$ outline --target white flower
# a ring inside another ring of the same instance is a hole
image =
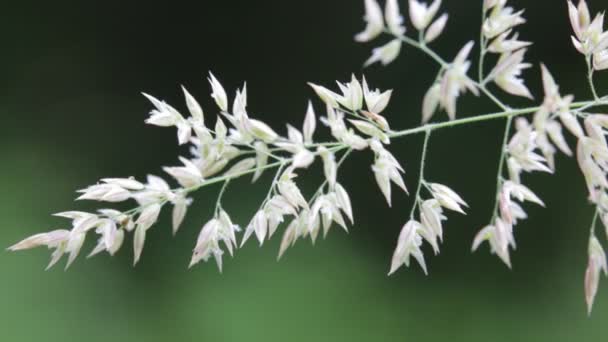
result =
[[[218,117],[215,126],[215,145],[217,149],[217,153],[220,155],[223,154],[225,146],[226,146],[227,128],[223,121],[220,117]]]
[[[368,141],[354,133],[353,129],[348,129],[344,121],[344,113],[340,111],[335,111],[332,107],[328,106],[327,109],[327,117],[322,117],[320,121],[331,129],[332,136],[344,144],[355,150],[362,150],[368,148]]]
[[[122,187],[116,182],[111,181],[110,179],[110,183],[100,184],[94,185],[82,190],[77,191],[83,194],[77,200],[92,200],[110,202],[122,202],[128,200],[131,196],[131,191]]]
[[[117,210],[111,209],[100,209],[98,211],[102,217],[105,217],[112,220],[123,229],[130,232],[135,228],[135,224],[131,216]]]
[[[569,16],[572,27],[576,35],[579,39],[583,39],[584,35],[588,28],[591,21],[591,17],[589,9],[585,0],[580,0],[577,8],[571,1],[568,1]]]
[[[549,121],[546,125],[546,130],[553,143],[565,154],[569,156],[572,156],[572,151],[568,145],[563,134],[561,125],[555,121]]]
[[[488,51],[494,53],[498,53],[502,54],[515,51],[516,51],[532,44],[529,42],[523,41],[519,41],[516,33],[512,38],[508,38],[512,31],[513,30],[509,30],[499,35],[496,39],[495,38],[492,42],[488,47]]]
[[[245,172],[248,172],[253,169],[256,165],[256,158],[246,158],[241,160],[240,160],[224,173],[225,178],[226,177],[235,177],[240,175]]]
[[[212,88],[212,92],[211,96],[215,101],[217,105],[222,112],[226,112],[228,109],[228,101],[226,93],[222,85],[210,71],[208,80]]]
[[[196,124],[204,126],[204,114],[203,110],[197,100],[188,92],[186,88],[182,86],[182,89],[185,97],[186,103],[193,120]]]
[[[590,138],[584,138],[579,140],[577,147],[577,160],[586,181],[590,200],[595,203],[598,199],[599,188],[608,188],[608,183],[604,172],[593,159],[593,151],[597,144],[594,144]]]
[[[314,222],[320,218],[323,225],[324,234],[326,237],[334,221],[339,225],[347,232],[347,228],[346,223],[341,213],[341,209],[337,201],[335,194],[320,195],[315,201],[310,210],[309,218],[307,219],[309,231],[313,231],[317,224],[311,224],[309,223]]]
[[[143,95],[151,101],[156,108],[150,112],[150,116],[146,121],[147,124],[163,127],[168,127],[175,126],[178,130],[178,141],[180,145],[182,145],[188,142],[191,136],[191,127],[187,120],[175,109],[163,101],[161,101],[145,93]]]
[[[351,82],[347,84],[337,83],[342,92],[342,96],[338,97],[337,100],[341,105],[348,109],[352,111],[358,111],[362,109],[363,103],[363,91],[360,82],[352,74]]]
[[[518,118],[515,124],[517,131],[511,139],[507,147],[510,156],[512,157],[509,166],[512,172],[516,171],[513,167],[517,169],[524,170],[527,172],[538,171],[551,173],[552,169],[545,165],[546,161],[544,157],[535,152],[538,146],[537,143],[537,137],[538,135],[524,118]],[[513,174],[519,175],[519,171]],[[511,180],[517,181],[517,177]]]
[[[102,182],[107,183],[105,184],[115,185],[128,190],[142,190],[144,189],[144,185],[140,182],[131,177],[132,178],[108,178],[102,179]]]
[[[140,227],[144,230],[147,230],[154,225],[157,221],[162,208],[162,207],[159,203],[155,203],[144,206],[135,223],[138,225],[138,230]]]
[[[436,39],[442,34],[446,26],[448,19],[448,13],[444,14],[433,23],[426,32],[424,36],[424,39],[426,43],[430,43],[434,41]]]
[[[352,223],[354,223],[354,220],[352,206],[350,198],[346,190],[343,186],[338,183],[336,183],[334,187],[335,194],[338,207],[342,209]]]
[[[359,120],[351,120],[347,120],[359,131],[364,134],[371,137],[379,140],[384,144],[390,144],[390,140],[387,134],[375,125],[367,121]]]
[[[268,201],[264,207],[265,213],[268,219],[268,236],[271,237],[275,232],[277,228],[284,220],[284,216],[288,215],[297,216],[297,211],[284,197],[279,195],[275,195]]]
[[[577,8],[570,0],[568,3],[570,20],[575,34],[572,38],[572,41],[577,50],[584,55],[589,55],[603,50],[608,48],[608,32],[604,32],[603,28],[604,20],[604,13],[598,14],[592,22],[587,3],[583,0],[581,0]]]
[[[183,222],[187,212],[188,207],[192,201],[184,196],[177,196],[173,201],[172,222],[172,226],[173,234],[175,235]]]
[[[589,314],[591,313],[598,288],[600,277],[600,272],[603,271],[608,277],[608,267],[605,253],[601,245],[596,237],[592,236],[590,240],[588,252],[589,258],[585,276],[585,293]]]
[[[440,103],[441,97],[441,86],[439,83],[435,83],[427,92],[424,97],[423,101],[422,114],[422,124],[427,123],[431,119]]]
[[[185,165],[182,167],[164,167],[163,170],[174,178],[185,188],[190,188],[195,187],[201,184],[205,180],[199,168],[191,161],[185,158],[179,157],[180,161]]]
[[[404,34],[406,30],[403,24],[403,18],[400,11],[399,5],[397,0],[387,0],[385,10],[385,17],[388,29],[391,33],[398,36]]]
[[[492,39],[516,26],[520,25],[526,22],[522,15],[524,11],[514,12],[514,9],[510,7],[505,7],[506,0],[493,8],[483,25],[483,33],[487,39]]]
[[[428,183],[433,196],[439,203],[442,206],[447,209],[455,211],[460,213],[465,214],[461,206],[468,207],[467,203],[458,194],[448,187],[444,185],[435,183]]]
[[[393,182],[399,186],[404,192],[408,193],[407,189],[400,173],[404,173],[403,169],[393,155],[382,147],[381,143],[376,140],[373,140],[371,146],[376,154],[376,160],[372,167],[376,180],[381,191],[385,197],[390,208],[392,204],[391,195],[391,182]]]
[[[147,179],[147,183],[144,190],[133,194],[133,198],[141,205],[145,205],[158,202],[167,199],[171,199],[174,195],[169,186],[162,178],[152,175],[148,175]]]
[[[324,147],[320,146],[317,151],[317,152],[321,157],[323,161],[324,170],[324,174],[327,181],[331,188],[335,187],[337,175],[337,164],[335,160],[335,155]]]
[[[366,13],[364,18],[367,23],[365,30],[354,37],[357,42],[367,42],[372,40],[381,34],[384,28],[384,22],[382,10],[380,6],[376,0],[365,0],[365,9]]]
[[[234,248],[237,246],[235,233],[241,229],[232,223],[227,213],[222,210],[217,217],[207,223],[202,229],[199,235],[191,260],[190,267],[194,266],[202,260],[206,261],[213,256],[221,273],[222,270],[222,258],[223,252],[220,246],[221,241],[232,256]]]
[[[382,92],[378,89],[372,90],[371,91],[364,76],[363,81],[363,89],[364,97],[368,111],[377,114],[381,114],[389,104],[392,94],[392,90]]]
[[[598,71],[608,69],[608,49],[594,53],[593,58],[593,65],[594,69]]]
[[[94,249],[87,257],[91,257],[100,253],[107,250],[110,255],[114,255],[120,248],[124,240],[124,230],[118,230],[115,220],[105,219],[101,221],[96,229],[96,233],[100,235],[97,246]]]
[[[487,10],[491,9],[496,6],[498,5],[503,6],[506,4],[507,0],[484,0],[484,9]]]
[[[513,53],[509,52],[502,54],[497,64],[490,74],[489,79],[493,79],[498,86],[506,92],[516,96],[521,96],[533,99],[532,95],[524,83],[523,79],[520,78],[522,70],[532,67],[529,63],[523,63],[525,52],[526,54],[526,49],[521,49]]]
[[[312,144],[313,140],[313,136],[315,132],[316,128],[316,115],[313,107],[311,102],[309,102],[303,126],[303,132],[304,142],[307,144]]]
[[[280,178],[277,186],[280,194],[295,208],[301,207],[302,208],[308,208],[308,203],[304,198],[300,190],[292,179],[297,176],[293,173],[293,168],[288,168],[283,174]]]
[[[426,275],[428,273],[423,254],[420,248],[422,244],[422,239],[418,231],[422,229],[422,225],[416,221],[412,220],[407,222],[402,229],[398,239],[398,243],[393,255],[389,275],[392,275],[403,265],[409,268],[410,258],[412,255],[417,261]]]
[[[472,251],[476,251],[483,241],[487,241],[489,242],[492,253],[496,254],[510,269],[511,267],[511,263],[509,249],[510,241],[514,241],[512,234],[512,226],[507,224],[500,219],[496,219],[495,225],[490,225],[485,227],[479,231],[474,240],[472,248]]]
[[[308,85],[312,88],[322,101],[326,103],[329,106],[333,108],[337,108],[339,107],[337,99],[341,96],[331,91],[326,88],[312,83],[308,83]]]
[[[150,113],[150,118],[146,119],[146,123],[157,126],[163,127],[167,127],[174,126],[183,119],[183,118],[179,112],[165,102],[159,100],[152,96],[145,93],[141,93],[156,107]]]
[[[422,225],[426,227],[430,228],[434,235],[438,237],[441,240],[443,240],[443,234],[442,221],[447,219],[443,216],[441,204],[435,199],[431,200],[427,200],[423,202],[420,208],[421,218]]]
[[[189,267],[194,266],[202,260],[207,261],[212,254],[215,257],[218,267],[221,271],[222,265],[222,255],[223,253],[219,246],[219,242],[217,241],[217,237],[220,224],[218,219],[213,219],[204,225],[198,237],[196,247],[195,245],[194,252]]]
[[[502,192],[504,195],[504,197],[509,199],[513,196],[521,202],[526,201],[532,202],[544,207],[545,205],[543,201],[527,187],[521,184],[516,183],[511,181],[505,181],[502,187]]]
[[[253,182],[255,182],[260,178],[264,171],[264,169],[268,163],[269,156],[270,152],[267,145],[261,141],[257,141],[254,145],[255,150],[256,154],[255,164],[256,166],[256,170],[253,177]]]
[[[49,248],[56,248],[68,241],[70,231],[61,229],[62,230],[56,230],[45,233],[37,234],[27,238],[15,244],[8,248],[9,251],[18,251],[30,249],[42,246],[45,246]]]
[[[410,19],[414,27],[419,31],[424,30],[431,22],[435,16],[441,4],[441,0],[435,0],[429,7],[427,4],[420,2],[416,0],[409,0],[409,7]]]
[[[263,141],[267,143],[272,143],[278,138],[278,134],[273,130],[265,123],[261,121],[253,119],[248,119],[245,121],[245,125],[248,132],[250,134],[256,138]]]
[[[64,253],[68,253],[68,258],[65,269],[69,268],[72,263],[73,263],[80,252],[85,240],[86,236],[86,232],[77,230],[78,229],[73,229],[70,231],[70,235],[66,245]]]
[[[246,241],[250,238],[253,233],[255,233],[261,247],[264,241],[268,234],[268,218],[266,212],[263,210],[261,210],[256,213],[246,229],[240,246],[243,247]]]
[[[399,55],[401,50],[402,44],[401,40],[395,39],[387,44],[372,50],[372,55],[364,64],[365,68],[366,67],[379,61],[383,66],[385,66],[393,62]]]
[[[281,242],[278,257],[279,260],[283,256],[286,250],[295,243],[298,237],[298,229],[300,225],[300,219],[296,216],[288,226],[284,232]]]
[[[461,93],[462,93],[467,89],[476,95],[479,93],[476,84],[466,75],[471,65],[467,59],[474,45],[472,41],[466,44],[460,51],[448,70],[444,74],[441,82],[440,97],[440,103],[446,110],[450,119],[455,119],[456,111],[456,102]]]
[[[245,82],[241,90],[237,90],[235,98],[233,104],[233,112],[234,116],[238,119],[242,118],[247,117],[247,109],[246,111],[247,103],[247,86]]]

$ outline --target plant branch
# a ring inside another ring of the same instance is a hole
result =
[[[591,61],[592,56],[588,56],[586,59],[586,63],[588,71],[587,77],[590,88],[594,98],[597,101],[601,100],[600,99],[596,90],[593,78],[594,72],[594,70]]]
[[[422,186],[425,182],[424,177],[424,172],[427,155],[428,150],[428,146],[431,134],[432,134],[432,130],[428,129],[425,133],[424,143],[423,143],[421,159],[420,164],[419,177],[416,191],[414,197],[415,201],[410,213],[410,220],[413,220],[414,215],[415,211],[418,206],[419,199]]]
[[[505,126],[505,130],[501,147],[501,153],[499,161],[499,165],[496,180],[496,188],[495,203],[492,216],[492,221],[496,220],[499,201],[500,192],[503,180],[502,176],[503,176],[505,162],[507,155],[507,146],[512,124],[513,117],[511,116],[507,118],[507,121]]]

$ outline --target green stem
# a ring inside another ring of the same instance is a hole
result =
[[[595,236],[595,232],[598,218],[599,218],[600,212],[599,206],[596,206],[595,212],[593,217],[592,222],[590,229],[590,237],[591,237]]]
[[[421,50],[434,60],[444,68],[449,68],[449,63],[447,62],[436,53],[430,49],[425,45],[415,40],[403,35],[395,36],[393,37],[400,40],[404,43],[411,46]]]
[[[230,182],[230,179],[227,179],[224,183],[219,193],[216,203],[215,210],[216,216],[218,215],[221,208],[221,202],[224,195],[227,189]]]
[[[482,84],[478,86],[486,96],[490,99],[504,111],[509,111],[510,109],[509,107],[496,97],[493,93],[489,91],[485,85]]]
[[[590,56],[586,58],[586,63],[588,71],[588,73],[587,77],[590,88],[594,98],[596,101],[600,101],[600,99],[596,90],[593,78],[594,72],[591,61],[592,56]]]
[[[500,192],[502,184],[504,168],[506,158],[507,154],[507,146],[511,128],[512,124],[513,116],[509,117],[508,118],[505,126],[505,130],[501,147],[501,153],[497,175],[496,180],[496,194],[495,203],[492,216],[492,222],[496,219],[499,202]]]
[[[415,202],[410,212],[410,220],[413,220],[416,208],[418,207],[421,189],[423,184],[425,183],[424,176],[424,172],[427,155],[429,140],[433,130],[428,129],[425,133],[424,143],[423,143],[421,159],[420,163],[419,178],[414,198]]]

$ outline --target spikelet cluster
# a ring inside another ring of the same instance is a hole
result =
[[[340,168],[352,153],[368,153],[371,161],[366,168],[390,208],[396,195],[410,195],[413,202],[409,217],[398,235],[389,271],[392,275],[403,266],[409,267],[412,257],[428,273],[425,251],[428,245],[434,254],[439,253],[449,212],[464,214],[469,208],[463,197],[449,186],[429,181],[424,177],[429,142],[435,130],[489,120],[506,119],[496,179],[495,205],[490,222],[485,223],[473,239],[473,252],[487,243],[491,252],[509,267],[513,267],[512,252],[517,248],[515,225],[528,218],[527,207],[530,203],[546,206],[525,178],[531,172],[555,173],[557,153],[576,158],[595,211],[587,249],[588,263],[584,281],[585,297],[590,312],[599,288],[601,273],[608,275],[606,254],[595,226],[608,226],[608,114],[597,113],[596,108],[608,104],[608,96],[600,97],[593,81],[593,73],[608,69],[608,32],[603,29],[604,13],[592,17],[586,2],[567,2],[574,48],[584,56],[592,99],[575,103],[573,95],[563,95],[548,67],[539,63],[543,87],[540,103],[530,107],[513,109],[500,98],[512,96],[535,100],[522,75],[534,65],[525,59],[532,42],[520,39],[517,29],[526,22],[524,11],[511,7],[507,0],[481,0],[482,18],[479,41],[463,41],[459,50],[446,60],[430,47],[447,33],[448,14],[441,11],[442,1],[388,0],[382,5],[376,0],[364,0],[365,28],[354,37],[357,42],[366,43],[388,37],[387,41],[373,48],[365,66],[377,63],[387,66],[396,60],[407,47],[414,48],[436,62],[438,70],[420,104],[421,126],[400,130],[391,127],[386,113],[393,96],[393,90],[383,91],[370,86],[365,78],[353,75],[350,80],[331,86],[309,83],[316,99],[308,103],[302,125],[287,125],[284,133],[252,114],[248,107],[247,84],[240,87],[231,98],[219,79],[209,72],[210,96],[217,107],[211,116],[206,114],[196,97],[183,87],[184,105],[179,109],[151,95],[143,94],[153,106],[145,123],[155,126],[176,128],[178,145],[187,145],[190,152],[177,158],[180,164],[163,167],[164,176],[150,175],[140,180],[131,177],[105,178],[79,191],[78,199],[102,202],[104,208],[93,212],[70,211],[55,214],[70,221],[65,228],[31,236],[8,248],[13,252],[43,246],[53,249],[49,269],[67,255],[66,269],[76,260],[88,236],[95,235],[96,243],[89,256],[105,252],[114,256],[131,238],[134,265],[141,260],[148,235],[164,211],[171,210],[172,231],[175,235],[184,221],[196,192],[214,184],[222,184],[214,212],[204,219],[197,241],[193,241],[190,267],[213,259],[221,272],[226,254],[231,256],[248,241],[255,240],[262,245],[277,234],[281,235],[279,258],[300,239],[309,239],[314,243],[334,227],[347,231],[356,219],[348,189],[340,180]],[[232,180],[244,177],[258,183],[269,172],[275,173],[266,195],[243,227],[233,221],[222,199]],[[425,133],[418,180],[405,178],[406,166],[389,150],[393,140]],[[458,102],[467,94],[488,98],[501,112],[457,118]],[[323,178],[316,192],[309,194],[300,187],[298,175],[308,171],[316,162],[322,167]],[[104,207],[123,202],[133,203],[133,210],[123,211]],[[331,139],[322,143],[315,138],[320,128],[326,128]],[[444,111],[448,120],[440,120],[434,114]],[[484,66],[490,61],[494,65],[486,71]],[[476,68],[479,77],[470,76]],[[476,62],[476,46],[480,56]]]

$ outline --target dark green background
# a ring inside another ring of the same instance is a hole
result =
[[[509,270],[485,248],[474,255],[469,252],[473,235],[490,218],[502,122],[492,122],[439,132],[432,138],[427,178],[454,186],[471,204],[468,217],[451,215],[440,257],[427,256],[431,274],[426,278],[416,266],[388,279],[386,275],[396,239],[409,211],[412,199],[397,194],[392,210],[387,208],[371,177],[369,152],[350,159],[339,176],[352,195],[357,222],[348,236],[337,230],[315,247],[302,241],[277,264],[278,237],[260,250],[253,242],[227,262],[222,276],[212,263],[186,269],[199,228],[210,217],[218,188],[199,192],[180,234],[172,239],[167,214],[149,235],[142,261],[135,270],[131,265],[131,239],[116,258],[79,259],[67,273],[58,268],[44,272],[49,252],[41,250],[16,254],[4,253],[0,258],[0,341],[343,341],[598,341],[605,337],[608,308],[607,282],[603,279],[592,318],[587,318],[582,288],[588,231],[593,209],[587,204],[584,182],[573,160],[559,157],[557,175],[528,175],[525,180],[546,200],[549,210],[527,205],[531,218],[517,227],[518,250],[513,256],[514,271]],[[176,164],[175,131],[143,125],[150,106],[139,93],[144,90],[184,109],[179,84],[184,84],[201,100],[209,117],[214,109],[204,75],[212,69],[232,95],[244,79],[249,83],[250,111],[283,132],[285,122],[301,125],[307,100],[312,97],[307,80],[329,85],[336,79],[347,80],[352,71],[359,75],[373,45],[355,45],[352,35],[362,29],[363,1],[270,1],[129,2],[125,1],[27,1],[4,3],[1,10],[0,99],[0,146],[1,166],[0,246],[8,246],[28,235],[63,226],[66,222],[49,216],[56,211],[94,208],[90,203],[73,203],[74,191],[107,176],[145,176],[148,172],[159,173],[160,166]],[[521,30],[523,38],[537,42],[528,57],[536,66],[525,74],[534,93],[540,94],[539,60],[547,63],[565,92],[587,100],[583,61],[570,45],[570,32],[565,1],[518,1],[511,1],[518,8],[524,7],[530,23]],[[396,90],[387,114],[394,128],[417,126],[421,99],[435,74],[435,66],[418,52],[407,48],[397,62],[386,68],[374,66],[364,71],[371,84]],[[451,1],[444,5],[451,15],[448,30],[436,45],[444,56],[453,56],[466,41],[478,37],[480,1]],[[227,196],[229,210],[236,221],[246,224],[264,195],[268,177],[252,188],[246,180],[234,183]],[[405,163],[408,187],[415,188],[421,136],[393,142],[391,149]],[[459,105],[460,116],[493,111],[493,104],[467,96]],[[302,181],[308,194],[317,187],[319,172],[315,170]],[[598,89],[607,89],[607,75],[598,76]],[[520,107],[533,103],[500,96]],[[590,1],[595,12],[602,1]]]

